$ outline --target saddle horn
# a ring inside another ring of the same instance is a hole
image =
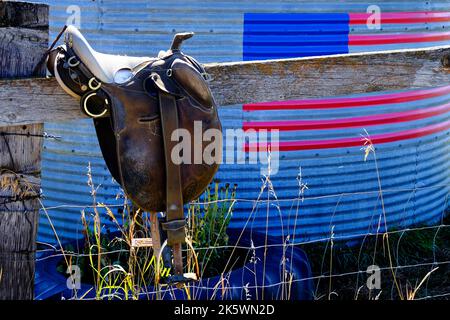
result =
[[[188,32],[186,33],[177,33],[174,37],[171,46],[170,50],[174,51],[175,50],[180,50],[180,49],[182,42],[194,36],[194,33],[192,32]]]

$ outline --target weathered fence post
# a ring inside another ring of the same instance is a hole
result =
[[[34,293],[34,274],[37,230],[38,220],[40,188],[41,153],[43,130],[43,123],[39,124],[4,127],[0,127],[0,299],[33,299]],[[42,57],[48,45],[48,6],[44,5],[19,2],[0,2],[0,78],[33,77],[33,71]],[[41,76],[45,75],[45,67],[41,66],[34,75]],[[16,117],[14,113],[9,111],[8,117],[12,124]],[[8,99],[13,103],[13,98]]]

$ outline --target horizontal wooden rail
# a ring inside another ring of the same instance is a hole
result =
[[[450,84],[450,46],[420,49],[388,51],[290,59],[259,61],[206,64],[206,70],[212,77],[211,88],[218,104],[222,106],[238,104],[296,99],[306,99],[382,91],[434,87]],[[0,80],[0,126],[57,121],[65,121],[83,118],[76,101],[61,90],[53,77],[14,80]]]

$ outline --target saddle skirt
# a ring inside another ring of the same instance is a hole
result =
[[[202,138],[205,131],[211,129],[221,130],[216,104],[207,83],[205,70],[195,59],[182,53],[179,49],[183,40],[190,38],[193,34],[189,33],[176,35],[170,50],[161,52],[157,58],[145,57],[125,57],[102,54],[93,50],[85,39],[75,27],[68,26],[65,36],[65,43],[50,52],[46,66],[67,93],[80,100],[81,110],[93,119],[100,147],[110,172],[134,204],[146,211],[155,211],[178,210],[181,205],[199,197],[211,181],[218,168],[219,163],[207,163],[203,160],[194,164],[195,152],[203,151],[210,142],[204,142]],[[172,149],[178,142],[175,129],[182,129],[190,133],[190,156],[191,162],[179,164],[173,161]],[[215,152],[222,152],[221,141],[216,141],[217,145]],[[199,127],[196,121],[201,124],[201,132],[193,133]]]

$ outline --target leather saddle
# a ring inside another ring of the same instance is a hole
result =
[[[158,57],[134,57],[110,55],[97,52],[92,48],[80,32],[74,26],[67,26],[64,44],[51,51],[47,61],[48,70],[54,75],[62,88],[69,94],[80,101],[81,110],[93,119],[100,146],[107,165],[112,175],[135,205],[146,211],[152,212],[167,211],[167,221],[162,225],[167,234],[168,246],[179,245],[185,241],[183,204],[198,198],[211,181],[218,168],[218,163],[194,162],[194,149],[203,152],[207,144],[202,138],[204,132],[209,129],[222,130],[217,111],[217,107],[207,83],[207,75],[204,69],[196,60],[180,51],[181,42],[191,37],[193,33],[175,34],[170,50],[159,52]],[[176,129],[186,129],[190,134],[191,162],[178,164],[172,160],[172,150],[178,142]],[[194,124],[197,120],[201,125],[201,136],[194,134]]]

